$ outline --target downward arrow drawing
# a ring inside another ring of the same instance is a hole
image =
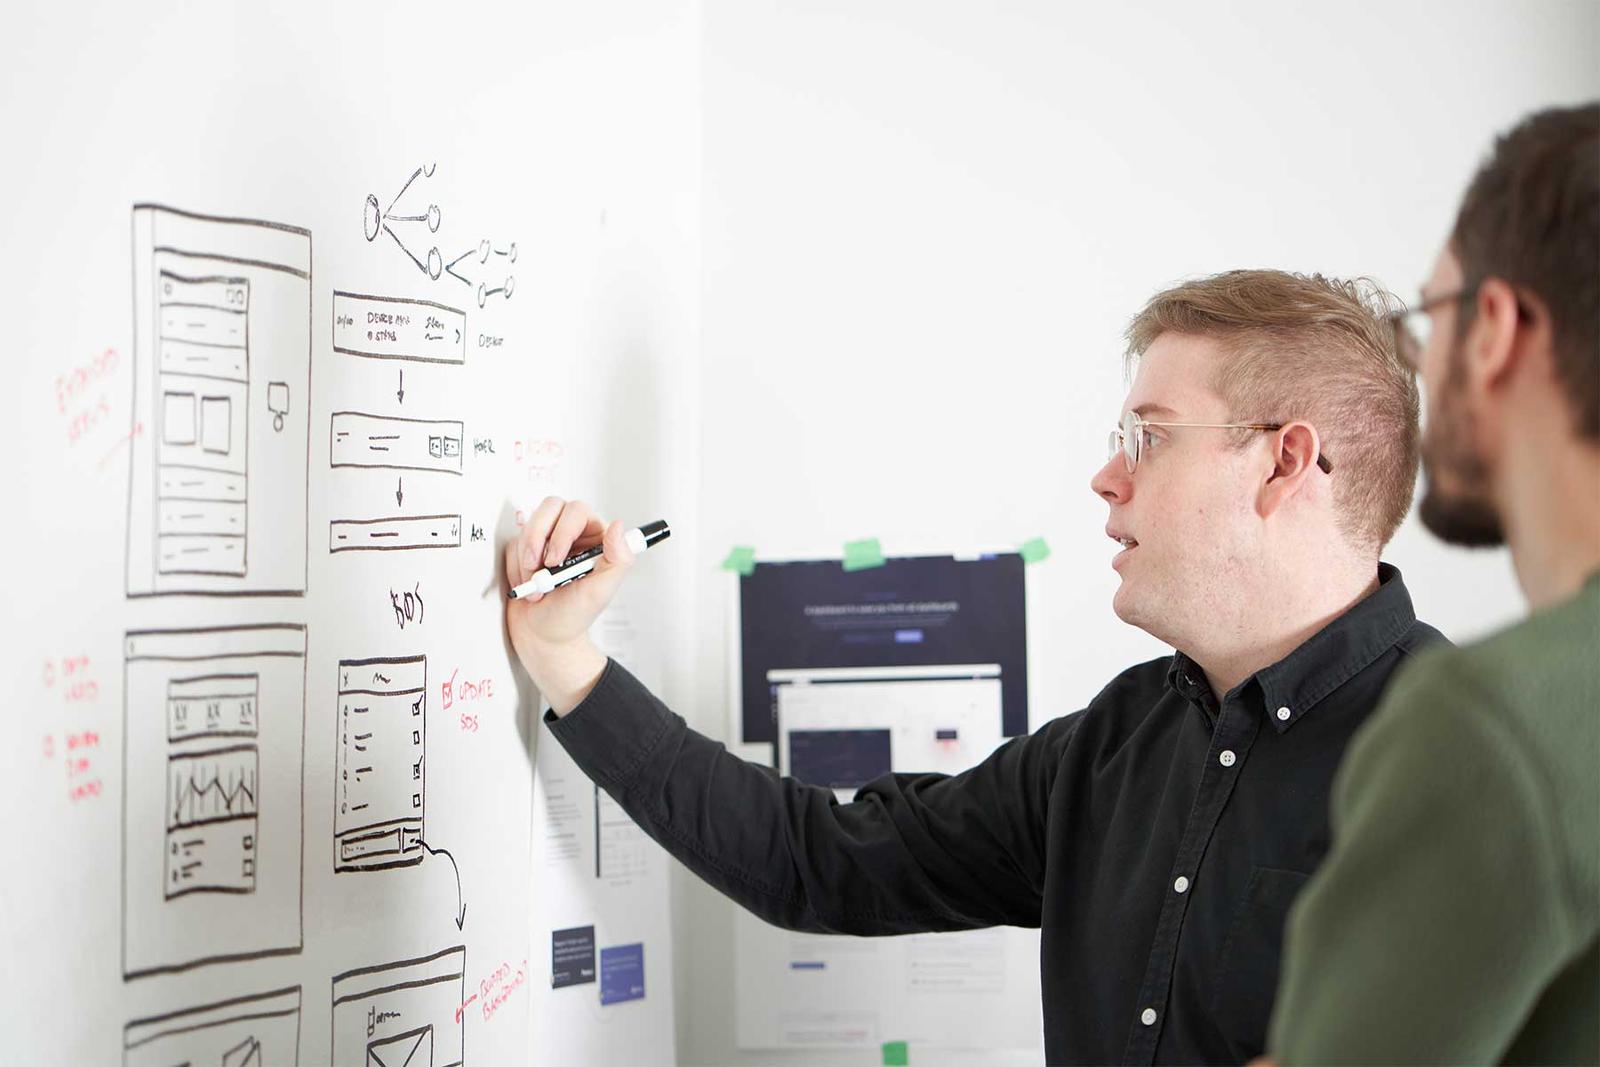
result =
[[[399,372],[399,383],[397,391],[397,401],[403,404],[404,393],[403,382],[403,368]]]
[[[396,495],[398,508],[403,502],[403,479],[397,478],[397,490]]]
[[[419,839],[422,848],[430,855],[441,855],[450,860],[455,876],[458,899],[458,907],[455,922],[459,931],[463,928],[466,909],[461,894],[459,869],[453,857],[448,850],[432,848]]]

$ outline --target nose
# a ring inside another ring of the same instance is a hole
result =
[[[1131,496],[1132,482],[1126,468],[1126,464],[1121,455],[1113,455],[1091,478],[1090,487],[1093,492],[1110,504],[1125,504]]]

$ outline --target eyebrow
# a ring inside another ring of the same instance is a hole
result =
[[[1174,409],[1157,403],[1144,403],[1130,410],[1143,417],[1153,414],[1175,415],[1179,413]]]

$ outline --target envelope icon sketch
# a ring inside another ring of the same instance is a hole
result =
[[[368,1044],[366,1067],[431,1067],[433,1060],[433,1030],[431,1025],[393,1037]]]

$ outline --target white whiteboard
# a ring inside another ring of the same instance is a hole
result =
[[[622,833],[590,791],[592,843],[567,863],[551,861],[548,797],[565,773],[537,720],[536,697],[504,645],[499,549],[543,495],[580,493],[629,519],[688,513],[674,385],[694,359],[689,319],[670,311],[693,285],[692,236],[676,212],[694,190],[688,62],[695,34],[685,12],[652,6],[593,18],[522,6],[279,5],[270,10],[92,5],[14,15],[0,50],[0,89],[12,148],[0,179],[18,250],[4,265],[15,455],[4,476],[9,584],[3,659],[13,704],[0,759],[13,848],[0,884],[8,1054],[41,1063],[426,1064],[672,1060],[675,1039],[666,861],[650,841]],[[601,625],[599,638],[645,676],[658,675],[657,604],[688,572],[683,551],[663,554]],[[590,927],[583,944],[551,934]]]

